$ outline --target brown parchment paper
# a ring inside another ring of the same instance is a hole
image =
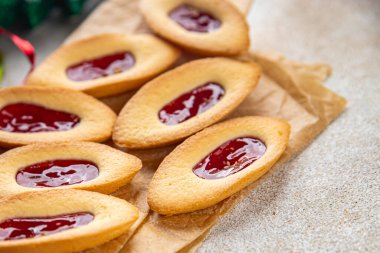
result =
[[[294,156],[303,149],[342,112],[346,104],[346,100],[323,86],[323,81],[330,75],[331,70],[327,65],[319,64],[304,64],[291,61],[278,54],[265,54],[254,52],[238,57],[244,60],[255,61],[261,65],[264,73],[257,87],[252,93],[228,118],[250,115],[259,115],[277,117],[287,120],[292,126],[292,132],[288,148],[273,170],[286,161]],[[170,216],[162,216],[150,211],[146,201],[148,184],[156,169],[164,157],[174,149],[175,145],[149,150],[123,150],[139,157],[143,162],[143,167],[130,184],[118,190],[112,195],[125,199],[134,204],[140,209],[140,218],[129,232],[101,246],[85,251],[87,253],[96,253],[105,252],[109,253],[148,252],[194,252],[206,237],[209,231],[219,218],[236,205],[239,200],[245,196],[267,177],[269,173],[240,192],[212,207],[192,213]],[[150,32],[138,10],[138,0],[110,0],[102,3],[84,23],[64,42],[66,43],[96,34],[110,32],[129,33],[146,33]],[[118,113],[135,91],[131,91],[123,94],[101,99]],[[242,12],[247,13],[251,4],[252,0],[231,0]],[[185,53],[178,64],[197,57]]]

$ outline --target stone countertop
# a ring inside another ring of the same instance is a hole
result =
[[[380,252],[380,86],[380,0],[337,0],[333,1],[277,0],[257,0],[249,16],[253,49],[267,52],[278,51],[291,59],[312,63],[329,63],[333,68],[333,74],[327,83],[328,87],[346,98],[349,104],[347,110],[303,152],[293,160],[278,168],[215,227],[198,252],[376,252]],[[54,16],[49,23],[45,23],[32,32],[22,35],[36,44],[39,59],[41,60],[57,47],[80,22],[83,17],[64,21]],[[20,83],[27,70],[27,64],[18,51],[14,48],[4,38],[0,38],[0,47],[6,58],[6,75],[3,81],[4,85]]]

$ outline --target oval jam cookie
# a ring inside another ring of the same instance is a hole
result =
[[[86,225],[92,221],[94,217],[91,213],[85,212],[80,212],[76,213],[62,214],[59,215],[43,217],[21,217],[11,218],[4,221],[0,223],[0,229],[3,233],[0,234],[0,241],[25,239],[37,237],[56,233],[62,231],[68,230],[77,227],[81,226]]]
[[[96,164],[88,160],[60,159],[55,160],[48,160],[29,165],[17,171],[15,179],[18,185],[31,188],[43,188],[56,187],[79,184],[83,182],[90,181],[98,177],[99,175],[99,170]]]
[[[177,0],[166,0],[162,1],[148,0],[142,0],[141,5],[142,13],[149,26],[154,32],[191,52],[204,55],[221,56],[236,55],[245,51],[249,48],[249,34],[248,25],[243,14],[237,8],[227,1],[223,0],[195,0],[191,1]]]
[[[70,80],[79,82],[86,81],[94,80],[122,73],[133,67],[135,64],[135,59],[132,53],[124,51],[125,52],[119,52],[84,61],[70,66],[66,70],[66,75]]]
[[[84,39],[61,47],[58,49],[34,70],[27,80],[27,84],[31,85],[48,86],[58,86],[82,91],[96,97],[103,97],[117,94],[137,88],[146,82],[167,69],[176,61],[180,54],[178,50],[161,40],[150,35],[103,34]]]
[[[125,233],[138,218],[138,209],[124,200],[94,192],[75,190],[53,190],[44,192],[28,192],[1,199],[0,202],[1,207],[0,212],[0,252],[15,253],[23,252],[34,253],[64,253],[75,252],[98,246]]]
[[[172,151],[162,162],[154,175],[149,187],[148,200],[151,209],[161,214],[169,215],[190,212],[206,208],[216,204],[244,188],[259,178],[269,170],[281,156],[287,145],[290,133],[290,125],[284,121],[272,118],[250,116],[230,120],[210,127],[190,137]]]
[[[17,102],[6,105],[0,109],[0,130],[3,131],[17,133],[31,133],[46,132],[65,131],[73,129],[80,123],[81,119],[77,115],[57,110],[50,109],[46,107],[30,103]]]
[[[122,110],[116,122],[113,134],[113,140],[117,145],[132,148],[148,148],[162,146],[179,141],[220,120],[234,110],[252,91],[258,82],[261,71],[258,65],[225,58],[207,58],[187,63],[156,78],[145,85],[133,96]]]
[[[219,84],[215,82],[209,82],[199,86],[181,95],[168,103],[159,110],[158,116],[161,122],[167,125],[175,125],[181,123],[206,111],[211,108],[221,100],[225,93],[225,89]]]
[[[101,192],[107,194],[111,193],[131,181],[135,174],[141,169],[142,165],[141,161],[136,157],[102,144],[86,142],[67,142],[69,143],[34,144],[21,147],[10,150],[0,155],[0,197],[16,194],[29,191],[45,191],[58,188],[63,189],[70,189],[70,188]]]
[[[244,137],[240,137],[229,140],[224,143],[211,152],[193,167],[194,174],[205,179],[215,179],[224,178],[240,171],[244,169],[263,156],[266,151],[266,146],[260,139],[253,137],[246,136]]]
[[[22,86],[6,88],[0,90],[0,145],[7,147],[20,146],[40,142],[69,141],[90,141],[101,142],[107,140],[111,135],[112,128],[116,117],[114,112],[104,104],[92,97],[77,91],[62,88]]]

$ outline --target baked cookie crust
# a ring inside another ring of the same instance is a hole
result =
[[[64,131],[41,132],[31,133],[23,133],[0,131],[0,146],[7,147],[12,147],[25,145],[35,143],[65,141],[86,141],[101,142],[107,140],[111,135],[112,130],[116,115],[111,109],[101,102],[90,96],[78,91],[55,87],[16,86],[15,87],[5,88],[0,90],[0,108],[13,103],[27,103],[42,106],[51,109],[71,113],[80,117],[80,123],[72,129]]]
[[[79,189],[109,194],[131,181],[135,174],[141,169],[142,165],[141,160],[136,157],[102,144],[86,142],[70,142],[66,143],[33,144],[13,149],[0,155],[0,198],[7,196],[30,191],[39,191],[43,192],[53,189]],[[39,162],[58,160],[65,160],[63,159],[74,160],[86,160],[95,163],[99,171],[98,177],[88,181],[70,185],[65,185],[53,188],[49,187],[39,188],[31,188],[19,185],[16,180],[16,173],[23,168]]]
[[[79,212],[88,212],[93,214],[94,218],[89,224],[56,233],[33,238],[14,240],[0,241],[0,253],[49,253],[53,252],[58,253],[68,253],[75,252],[94,247],[102,244],[119,236],[127,231],[130,227],[138,218],[138,209],[124,200],[94,192],[78,190],[53,190],[44,192],[28,192],[1,199],[0,221],[2,221],[16,217],[44,217]]]
[[[213,56],[227,56],[240,54],[249,48],[249,29],[244,14],[239,11],[234,5],[225,0],[160,0],[142,0],[140,7],[145,20],[153,31],[168,40],[187,50],[197,54]],[[169,13],[182,4],[188,4],[211,14],[220,20],[221,26],[217,29],[211,32],[207,33],[190,32],[182,27],[170,18]]]
[[[254,63],[242,62],[226,58],[220,58],[216,57],[192,61],[166,73],[149,82],[136,93],[123,108],[116,121],[113,134],[113,139],[116,144],[120,146],[139,149],[157,147],[177,142],[198,131],[222,119],[236,108],[251,92],[258,82],[261,72],[260,67]],[[159,120],[158,113],[163,106],[182,94],[210,81],[219,83],[225,89],[225,93],[221,100],[208,110],[181,123],[174,125],[166,125]]]
[[[114,34],[104,34],[91,37],[63,46],[58,49],[36,68],[27,79],[27,85],[50,86],[56,86],[79,90],[96,97],[103,97],[117,94],[137,88],[146,82],[167,69],[177,60],[180,55],[179,51],[172,46],[157,38],[151,35],[146,34],[136,35]],[[128,51],[133,55],[135,62],[133,66],[124,72],[111,75],[92,80],[84,81],[72,81],[67,77],[66,70],[68,67],[85,61],[119,52],[123,52]]]
[[[172,151],[162,162],[154,175],[149,187],[148,198],[148,202],[151,209],[161,214],[170,215],[195,211],[212,206],[244,188],[265,174],[276,162],[285,150],[287,145],[290,133],[290,125],[286,122],[278,119],[263,117],[250,116],[230,120],[210,127],[190,137]],[[261,140],[266,144],[266,151],[264,155],[244,169],[236,173],[223,178],[212,180],[204,179],[199,177],[194,174],[192,168],[207,155],[226,141],[242,136],[252,136]]]

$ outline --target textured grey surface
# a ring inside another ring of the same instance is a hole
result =
[[[253,48],[266,51],[276,51],[284,53],[289,58],[312,63],[319,62],[331,64],[334,70],[333,76],[329,79],[327,86],[347,98],[350,106],[335,122],[300,155],[285,165],[275,169],[271,175],[216,226],[198,252],[380,252],[380,82],[380,1],[358,0],[311,1],[299,0],[257,0],[249,17],[249,21],[252,27]],[[52,23],[45,24],[29,34],[24,34],[36,44],[39,58],[42,59],[62,42],[65,37],[76,27],[80,19],[64,21],[54,18]],[[8,43],[0,38],[0,48],[5,52],[7,73],[4,81],[5,85],[15,84],[21,81],[27,68],[25,61],[19,53]]]
[[[327,84],[328,87],[347,98],[349,103],[348,108],[329,128],[295,159],[278,169],[244,200],[215,227],[199,251],[204,252],[380,252],[380,60],[380,1],[358,0],[311,1],[299,0],[257,0],[248,18],[252,27],[253,48],[268,51],[276,50],[285,54],[289,58],[309,62],[324,62],[332,65],[334,72]]]

